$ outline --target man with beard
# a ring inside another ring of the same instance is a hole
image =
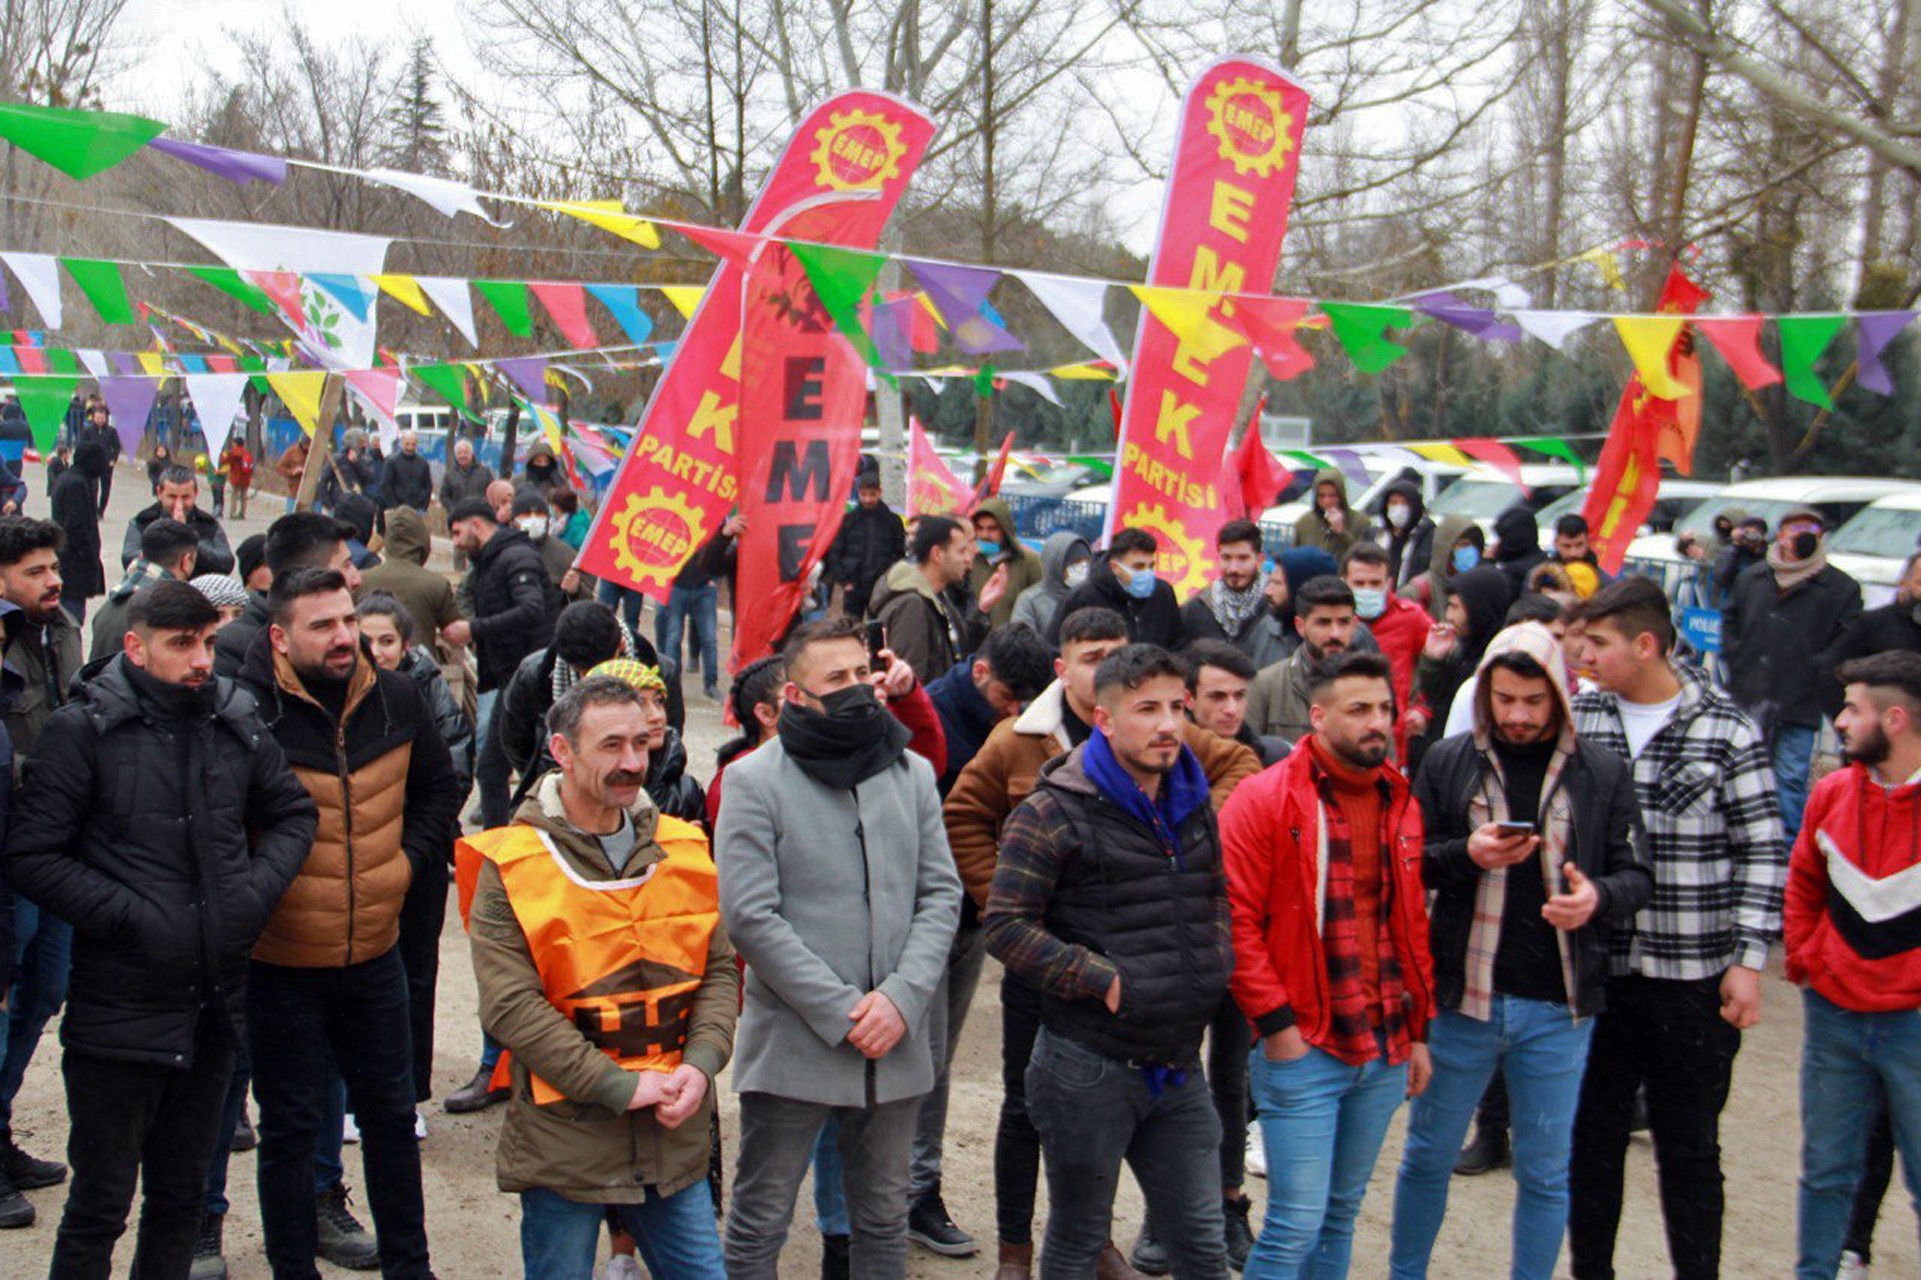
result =
[[[1435,1075],[1412,1109],[1394,1204],[1390,1274],[1396,1280],[1423,1278],[1446,1211],[1449,1178],[1477,1104],[1496,1070],[1507,1081],[1513,1124],[1513,1162],[1517,1193],[1512,1232],[1512,1280],[1551,1280],[1567,1226],[1569,1148],[1594,1019],[1604,1006],[1609,927],[1626,926],[1652,893],[1632,775],[1626,761],[1604,746],[1577,739],[1559,645],[1545,627],[1527,622],[1495,635],[1481,662],[1474,733],[1443,740],[1428,751],[1413,790],[1424,817],[1423,882],[1434,897],[1430,913],[1437,1010],[1428,1038]]]
[[[5,726],[14,751],[16,777],[56,709],[67,701],[72,680],[83,662],[80,632],[72,617],[61,607],[62,580],[57,566],[62,531],[52,522],[11,515],[0,520],[0,632],[4,634],[4,665],[23,682],[19,693],[5,713]],[[0,1229],[31,1226],[35,1210],[20,1192],[57,1185],[67,1177],[65,1164],[33,1158],[15,1144],[10,1127],[13,1105],[46,1024],[65,1000],[73,935],[67,922],[23,899],[15,903],[15,949],[18,965],[0,1032],[6,1037],[0,1063]]]
[[[409,429],[399,435],[399,451],[383,468],[381,483],[385,504],[389,507],[408,507],[423,515],[432,500],[434,489],[430,463],[418,453],[418,435]]]
[[[1262,537],[1259,527],[1250,520],[1235,520],[1223,525],[1217,538],[1217,559],[1221,570],[1217,580],[1182,606],[1181,618],[1187,639],[1223,641],[1237,646],[1259,670],[1286,658],[1285,632],[1269,605],[1264,589]]]
[[[1104,660],[1095,676],[1094,731],[1080,747],[1044,766],[1035,792],[1011,815],[1001,833],[1000,857],[984,917],[989,951],[1041,993],[1041,1026],[1027,1075],[1027,1107],[1041,1138],[1050,1204],[1042,1262],[1046,1277],[1094,1276],[1109,1240],[1115,1188],[1124,1159],[1140,1182],[1155,1231],[1176,1275],[1221,1280],[1228,1275],[1218,1154],[1223,1132],[1199,1064],[1200,1041],[1226,993],[1232,950],[1220,839],[1202,765],[1185,743],[1186,673],[1176,658],[1153,645],[1130,645]]]
[[[732,764],[716,830],[723,919],[749,970],[733,1082],[741,1097],[740,1147],[725,1233],[726,1273],[735,1280],[771,1280],[817,1136],[827,1119],[836,1121],[852,1227],[851,1273],[878,1279],[905,1276],[909,1164],[921,1099],[934,1085],[933,1008],[959,917],[961,888],[946,841],[932,766],[906,749],[909,732],[880,705],[860,622],[840,616],[802,625],[784,647],[787,683],[776,739]]]
[[[328,1209],[326,1193],[315,1197],[315,1150],[336,1064],[362,1136],[361,1151],[383,1275],[418,1280],[431,1276],[415,1122],[408,988],[397,944],[400,912],[415,868],[430,857],[441,857],[460,802],[450,757],[428,702],[410,676],[380,669],[363,651],[353,597],[341,572],[307,567],[276,576],[269,597],[272,624],[250,650],[239,681],[261,704],[262,718],[320,811],[319,830],[296,879],[274,909],[255,949],[248,984],[248,1017],[259,1123],[259,1192],[268,1261],[278,1275],[312,1276],[319,1243],[319,1212]]]
[[[196,562],[200,573],[231,574],[236,563],[225,532],[217,518],[197,505],[199,486],[194,472],[183,466],[169,466],[159,474],[154,487],[155,502],[135,515],[129,522],[120,552],[123,569],[140,555],[142,533],[148,524],[159,518],[171,518],[193,529],[199,544]]]
[[[1304,583],[1294,597],[1295,618],[1301,644],[1287,660],[1260,671],[1248,692],[1247,722],[1257,735],[1278,737],[1295,743],[1312,733],[1310,683],[1311,670],[1353,647],[1358,623],[1355,594],[1346,583],[1332,576],[1319,576]]]
[[[1921,913],[1911,892],[1921,860],[1921,653],[1890,652],[1846,663],[1838,673],[1846,692],[1836,726],[1848,764],[1816,785],[1793,854],[1785,908],[1786,976],[1803,987],[1804,1033],[1801,1086],[1803,1149],[1799,1184],[1797,1280],[1826,1280],[1835,1275],[1865,1152],[1874,1095],[1886,1098],[1910,1193],[1921,1202]]]
[[[1377,654],[1349,653],[1313,670],[1311,689],[1314,732],[1281,764],[1239,788],[1221,814],[1221,836],[1231,895],[1235,961],[1232,991],[1262,1037],[1248,1061],[1268,1159],[1268,1214],[1246,1263],[1255,1276],[1347,1275],[1356,1217],[1389,1123],[1404,1097],[1421,1096],[1433,1071],[1425,1035],[1435,1004],[1420,862],[1400,852],[1419,847],[1423,822],[1403,777],[1387,763],[1396,715],[1387,659]]]
[[[139,1179],[145,1185],[133,1274],[185,1276],[201,1220],[201,1192],[243,1030],[247,957],[271,909],[312,847],[315,807],[260,722],[253,697],[212,675],[213,643],[220,612],[189,584],[165,579],[136,593],[125,613],[122,651],[49,721],[26,771],[4,849],[7,879],[17,892],[74,924],[74,988],[62,1026],[73,1181],[54,1248],[52,1275],[106,1276]]]

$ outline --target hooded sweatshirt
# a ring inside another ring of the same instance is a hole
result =
[[[1295,547],[1317,547],[1338,557],[1356,542],[1370,539],[1373,533],[1373,524],[1366,515],[1350,507],[1346,477],[1337,469],[1326,469],[1317,473],[1311,499],[1312,509],[1296,521],[1294,543]],[[1319,504],[1322,485],[1331,485],[1335,488],[1344,514],[1343,527],[1339,532],[1332,530]]]
[[[1026,623],[1043,636],[1048,634],[1059,606],[1070,591],[1064,576],[1070,561],[1076,559],[1083,563],[1091,562],[1093,551],[1086,539],[1071,531],[1063,530],[1051,534],[1044,543],[1041,558],[1043,570],[1040,582],[1020,592],[1010,620]]]
[[[1436,531],[1435,523],[1427,514],[1419,484],[1411,481],[1396,481],[1387,487],[1385,498],[1389,502],[1398,497],[1406,501],[1410,509],[1407,522],[1398,529],[1386,519],[1386,505],[1383,506],[1383,528],[1390,559],[1390,581],[1397,591],[1429,569],[1433,553]]]
[[[897,658],[910,664],[923,687],[938,679],[986,637],[988,618],[975,609],[961,610],[947,592],[935,592],[919,565],[903,560],[892,567],[874,590],[868,614],[884,625],[889,647]]]
[[[1511,598],[1517,598],[1525,592],[1527,575],[1549,558],[1539,545],[1539,528],[1535,513],[1518,504],[1508,508],[1495,519],[1494,532],[1499,541],[1496,556],[1501,571],[1508,579]]]
[[[992,627],[997,629],[1011,620],[1018,596],[1045,580],[1044,562],[1040,556],[1020,542],[1010,504],[1005,499],[994,498],[981,503],[969,516],[989,515],[1000,525],[1004,540],[997,555],[991,559],[983,555],[977,557],[970,571],[968,582],[973,596],[978,599],[981,590],[995,571],[1004,565],[1007,570],[1006,590],[989,614]]]
[[[423,514],[409,506],[398,506],[388,512],[384,547],[385,555],[379,564],[363,573],[359,599],[377,590],[392,594],[409,612],[419,638],[429,642],[433,633],[461,617],[448,578],[425,567],[431,551],[431,537]]]

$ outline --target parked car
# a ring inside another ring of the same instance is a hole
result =
[[[1509,474],[1493,467],[1478,466],[1463,474],[1439,494],[1430,507],[1430,513],[1438,523],[1446,516],[1463,516],[1475,520],[1487,534],[1492,535],[1494,522],[1500,514],[1518,503],[1538,512],[1553,502],[1578,488],[1586,477],[1574,467],[1566,464],[1525,464],[1520,468],[1522,484],[1517,486]]]
[[[1891,601],[1905,563],[1921,548],[1921,490],[1896,494],[1875,501],[1852,518],[1829,538],[1829,561],[1862,582],[1865,606],[1872,608]]]
[[[1716,482],[1664,477],[1660,482],[1655,502],[1637,532],[1637,536],[1672,532],[1679,521],[1707,500],[1718,496],[1726,486]],[[1564,514],[1583,514],[1592,486],[1584,486],[1553,501],[1536,514],[1544,541],[1551,537],[1554,525]]]

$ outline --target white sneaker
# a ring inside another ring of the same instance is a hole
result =
[[[361,1137],[354,1114],[348,1111],[344,1116],[342,1136],[342,1143],[352,1145],[361,1142]]]
[[[1246,1172],[1251,1176],[1267,1178],[1267,1166],[1263,1137],[1259,1122],[1248,1123],[1247,1130],[1245,1160]]]
[[[1862,1280],[1871,1274],[1869,1264],[1856,1252],[1849,1250],[1843,1252],[1837,1273],[1837,1280]]]
[[[613,1255],[601,1272],[601,1280],[644,1280],[645,1274],[634,1255]]]
[[[427,1136],[427,1126],[424,1111],[417,1106],[416,1113],[416,1123],[414,1129],[416,1139],[424,1141]]]

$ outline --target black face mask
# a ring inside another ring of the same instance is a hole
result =
[[[822,711],[792,701],[783,706],[777,732],[785,749],[801,769],[824,784],[839,789],[850,788],[894,763],[905,749],[910,733],[884,709],[871,685],[858,683],[819,697]]]
[[[882,710],[873,686],[863,683],[857,683],[819,697],[823,712],[827,719],[844,722],[869,720]]]
[[[1795,535],[1791,541],[1791,546],[1797,558],[1802,560],[1806,560],[1814,555],[1819,545],[1819,536],[1811,532],[1803,532]]]

